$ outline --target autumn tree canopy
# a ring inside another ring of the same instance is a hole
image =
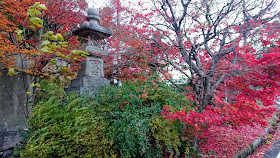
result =
[[[197,109],[192,113],[187,114],[183,111],[179,113],[171,113],[166,106],[164,114],[169,118],[178,118],[187,124],[198,126],[205,123],[214,124],[226,123],[233,124],[249,124],[255,121],[266,125],[266,119],[275,110],[270,106],[275,104],[276,97],[279,93],[280,72],[279,37],[279,13],[275,10],[277,0],[263,0],[259,1],[241,0],[228,0],[224,1],[212,0],[152,0],[146,3],[139,2],[136,7],[131,8],[132,4],[124,6],[118,1],[112,1],[111,5],[104,9],[108,13],[107,22],[111,21],[110,26],[118,30],[109,42],[112,52],[111,64],[114,58],[120,54],[117,72],[120,78],[126,78],[140,72],[147,73],[149,64],[153,63],[153,56],[159,58],[171,67],[175,68],[189,80],[189,86],[181,90],[194,101],[193,106]],[[161,69],[159,65],[155,64],[165,76],[165,69]]]
[[[12,1],[4,0],[1,3],[1,26],[1,42],[0,46],[1,50],[0,60],[2,69],[9,69],[10,74],[15,74],[20,71],[26,72],[36,76],[46,76],[51,75],[52,71],[42,69],[52,60],[53,67],[57,67],[57,60],[64,60],[64,63],[69,63],[72,69],[68,69],[68,67],[63,67],[58,71],[62,74],[66,75],[71,75],[71,71],[76,71],[78,67],[78,62],[82,60],[81,52],[70,52],[75,49],[76,49],[80,46],[80,42],[77,39],[77,37],[71,36],[71,30],[77,26],[81,20],[85,18],[83,12],[86,8],[87,4],[84,0],[80,1],[76,0],[68,1],[64,0],[52,1],[46,1],[42,0],[38,2],[31,0]],[[29,67],[23,67],[15,66],[15,62],[20,60],[29,62]],[[43,8],[39,6],[45,6]]]
[[[189,97],[193,96],[194,102],[198,112],[202,112],[210,108],[213,113],[213,107],[222,107],[223,112],[219,111],[216,116],[221,116],[221,112],[229,116],[228,121],[232,121],[236,118],[247,122],[251,119],[260,121],[270,114],[264,112],[270,108],[263,108],[274,104],[274,100],[279,93],[279,60],[280,56],[278,51],[279,47],[277,43],[278,39],[276,35],[278,31],[278,27],[270,27],[276,26],[279,14],[274,8],[276,4],[276,0],[264,1],[231,0],[227,1],[204,0],[200,1],[181,1],[153,0],[155,14],[159,20],[150,23],[155,29],[168,31],[171,35],[165,34],[174,51],[180,52],[179,62],[172,64],[187,76],[190,80]],[[239,118],[244,117],[244,119]]]

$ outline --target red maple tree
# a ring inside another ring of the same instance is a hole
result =
[[[166,119],[179,119],[197,133],[196,138],[207,135],[207,129],[215,126],[226,125],[231,127],[241,125],[253,125],[257,123],[267,126],[267,118],[273,115],[275,100],[279,94],[280,78],[279,31],[279,23],[275,20],[280,14],[274,10],[277,1],[273,0],[262,1],[232,0],[223,2],[212,0],[191,1],[153,0],[153,6],[139,3],[139,10],[119,6],[117,2],[113,3],[112,8],[105,8],[113,14],[114,8],[120,9],[116,17],[111,16],[108,21],[121,20],[119,23],[113,22],[113,26],[119,29],[110,42],[116,53],[123,49],[123,55],[119,63],[122,67],[115,71],[125,75],[131,76],[131,71],[139,70],[139,72],[146,73],[153,54],[151,43],[156,45],[157,56],[176,69],[189,79],[189,87],[185,87],[184,93],[195,102],[191,106],[196,110],[190,111],[182,110],[174,113],[170,111],[172,105],[166,107],[163,113]],[[142,63],[144,67],[137,69],[136,64]],[[158,33],[160,36],[153,35]],[[138,59],[132,57],[140,57]]]
[[[157,47],[160,45],[168,46],[163,42],[156,43],[162,39],[161,33],[152,29],[144,24],[148,24],[153,15],[153,13],[143,14],[137,9],[137,5],[130,3],[126,3],[116,0],[111,0],[109,5],[103,8],[101,12],[102,25],[113,30],[113,36],[106,41],[108,46],[107,48],[109,53],[109,56],[105,58],[106,65],[105,72],[107,78],[127,79],[140,78],[144,79],[146,75],[151,75],[152,72],[151,67],[164,66],[167,62],[157,60],[164,56],[170,58],[179,52],[170,52],[166,53]],[[166,73],[166,69],[162,69],[161,72]],[[155,37],[155,41],[150,37]]]

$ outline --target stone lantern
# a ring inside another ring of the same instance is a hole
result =
[[[81,68],[78,72],[77,78],[71,81],[71,87],[64,90],[67,92],[72,91],[79,91],[81,95],[81,93],[91,93],[95,91],[98,87],[109,85],[110,81],[104,78],[103,62],[102,57],[106,56],[107,52],[101,49],[97,40],[101,40],[111,36],[112,34],[112,30],[108,30],[105,28],[99,25],[100,21],[99,12],[94,8],[89,8],[87,12],[87,17],[86,17],[88,21],[84,21],[81,26],[77,29],[73,30],[73,34],[82,37],[84,40],[85,51],[90,54],[81,64]]]

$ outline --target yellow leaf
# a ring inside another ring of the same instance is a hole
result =
[[[51,43],[50,41],[46,40],[42,42],[41,47],[42,47]]]
[[[29,23],[30,27],[34,29],[35,29],[37,28],[33,25],[35,24]]]
[[[30,87],[35,87],[35,85],[33,81],[30,85]]]
[[[52,31],[48,31],[46,35],[49,36],[51,36],[55,33]]]
[[[77,55],[77,50],[73,50],[69,53],[76,55]]]
[[[40,2],[36,2],[33,6],[34,7],[36,7],[40,5]]]
[[[55,65],[56,64],[58,60],[54,58],[50,60],[51,64]]]
[[[43,27],[41,24],[37,23],[32,23],[38,27]]]
[[[25,93],[28,95],[31,95],[31,89],[27,89],[29,90]]]
[[[57,36],[53,35],[47,37],[51,40],[57,41],[55,40],[57,40]]]
[[[84,51],[81,52],[85,55],[90,55],[90,54]]]
[[[42,13],[38,10],[34,10],[34,13],[37,15],[41,15]]]
[[[40,84],[38,83],[35,84],[36,87],[40,87]]]
[[[74,60],[77,61],[82,61],[80,60],[79,59],[75,57]]]
[[[35,23],[41,23],[42,21],[43,20],[37,17],[32,17],[31,19],[30,17],[30,22],[34,24]]]
[[[77,74],[75,72],[71,72],[67,75],[71,76],[75,76]]]
[[[23,30],[16,30],[15,33],[16,31],[16,35],[19,40],[22,40],[23,38],[23,34],[22,36]]]
[[[61,45],[66,45],[70,42],[63,41],[63,42],[58,43]]]
[[[64,58],[65,56],[65,55],[59,52],[58,52],[55,54],[59,57]]]
[[[64,40],[63,36],[59,33],[56,34],[57,39],[61,41]]]
[[[50,53],[50,51],[48,47],[43,47],[40,51],[43,53]]]
[[[17,36],[21,35],[23,31],[24,30],[17,30],[15,31],[17,35]]]
[[[67,81],[71,81],[71,78],[67,77],[65,77],[66,82]]]
[[[47,6],[46,8],[45,4],[41,4],[38,6],[40,9],[47,10]]]
[[[8,72],[8,75],[12,76],[13,75],[17,75],[19,73],[15,71],[14,68],[10,68]]]

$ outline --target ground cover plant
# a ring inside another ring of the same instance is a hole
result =
[[[158,84],[145,82],[124,83],[122,87],[110,86],[102,90],[94,96],[79,96],[74,93],[68,96],[62,91],[58,89],[56,83],[48,84],[43,80],[40,87],[45,94],[41,97],[41,101],[34,107],[33,112],[29,120],[30,129],[28,142],[25,146],[26,150],[21,157],[122,157],[152,157],[157,156],[161,157],[165,156],[178,157],[181,155],[190,154],[192,150],[191,145],[192,142],[184,132],[183,124],[179,121],[172,121],[166,120],[160,115],[165,105],[171,105],[173,111],[183,110],[188,111],[193,108],[190,101],[183,95],[177,92],[163,83]],[[57,87],[54,89],[49,87]]]

